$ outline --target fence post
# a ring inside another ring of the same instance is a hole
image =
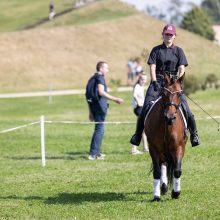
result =
[[[41,134],[41,150],[42,166],[44,167],[46,165],[45,152],[45,140],[44,136],[45,138],[44,129],[44,118],[43,114],[40,118],[40,122]]]

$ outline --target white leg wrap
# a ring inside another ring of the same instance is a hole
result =
[[[158,179],[154,179],[154,196],[156,196],[160,197],[160,180]]]
[[[180,185],[181,179],[179,178],[174,178],[173,183],[173,188],[174,192],[180,192],[181,190],[181,186]]]
[[[167,167],[166,166],[162,164],[161,167],[161,184],[164,183],[167,185],[168,181],[167,176]]]

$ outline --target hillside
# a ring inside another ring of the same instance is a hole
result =
[[[47,1],[43,0],[12,0],[14,1],[1,0],[0,3],[0,32],[11,31],[13,31],[22,29],[26,25],[34,23],[40,19],[47,17],[48,17],[50,0]],[[54,3],[56,12],[58,12],[71,7],[74,5],[75,0],[55,0],[53,1]]]
[[[115,0],[109,0],[95,3],[57,19],[55,22],[41,28],[25,31],[6,33],[0,34],[1,51],[2,57],[0,61],[0,92],[30,91],[37,90],[47,90],[50,85],[55,89],[84,88],[88,78],[95,70],[95,65],[97,61],[102,60],[108,61],[111,70],[107,79],[121,79],[124,85],[126,81],[126,62],[129,57],[141,54],[143,48],[150,50],[153,46],[161,42],[161,30],[165,23],[139,13],[131,13],[133,9]],[[183,30],[178,29],[178,35],[176,40],[176,44],[184,48],[190,65],[187,69],[187,74],[194,74],[202,80],[208,73],[215,73],[220,79],[220,53],[219,46],[198,36]],[[61,26],[72,18],[84,14],[96,14],[103,7],[111,11],[111,6],[113,11],[117,9],[116,4],[129,12],[123,17],[114,16],[109,19],[105,17],[104,21],[95,17],[91,23],[87,18],[81,23],[71,24],[67,22],[69,26]]]

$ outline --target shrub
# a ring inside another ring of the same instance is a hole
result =
[[[209,74],[206,78],[205,82],[205,86],[206,88],[209,87],[211,88],[212,87],[218,88],[218,79],[216,75],[214,74]]]
[[[190,75],[186,77],[184,81],[184,91],[186,95],[188,95],[192,93],[194,93],[200,88],[199,83],[196,77],[191,75]]]
[[[120,86],[121,86],[121,79],[110,79],[110,86],[114,88],[116,88]]]

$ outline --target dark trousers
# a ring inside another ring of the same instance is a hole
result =
[[[134,110],[134,114],[137,116],[139,116],[141,113],[143,107],[137,106]]]
[[[92,155],[99,155],[101,152],[101,147],[102,141],[104,134],[104,132],[105,124],[101,122],[105,122],[105,120],[107,112],[103,111],[103,110],[100,106],[96,105],[92,105],[91,104],[90,109],[93,115],[94,119],[95,122],[99,122],[100,123],[96,123],[90,146],[90,150],[89,154]]]

